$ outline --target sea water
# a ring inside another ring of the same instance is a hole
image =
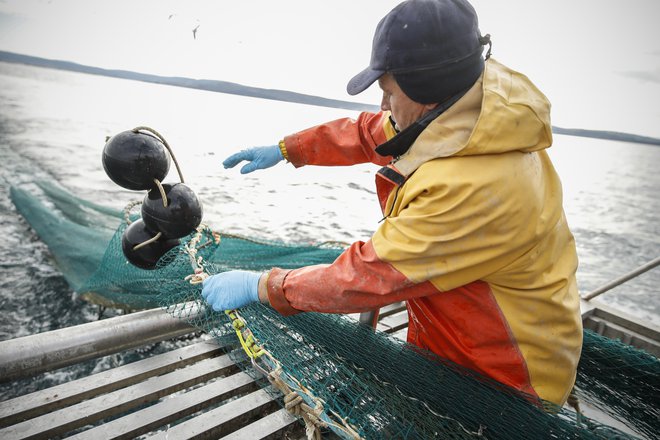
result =
[[[46,247],[17,212],[9,198],[10,184],[29,189],[35,179],[48,180],[83,198],[120,209],[130,201],[143,199],[143,193],[124,190],[111,182],[102,169],[101,154],[106,137],[139,126],[149,126],[160,132],[172,147],[186,180],[204,204],[204,222],[219,230],[264,238],[300,243],[317,243],[330,240],[346,242],[369,239],[382,217],[375,197],[374,176],[377,166],[368,164],[349,167],[295,167],[284,163],[265,171],[242,175],[237,170],[224,170],[221,163],[226,156],[245,147],[276,144],[284,135],[333,119],[358,115],[352,111],[297,104],[137,82],[0,62],[0,313],[0,340],[56,329],[97,319],[99,309],[78,299],[61,276]],[[577,243],[579,257],[578,282],[582,295],[660,255],[660,172],[660,147],[647,145],[556,135],[550,154],[563,181],[565,211]],[[635,317],[660,325],[660,267],[599,296],[597,300]],[[179,181],[174,166],[165,182]]]

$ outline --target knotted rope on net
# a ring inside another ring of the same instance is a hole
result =
[[[276,388],[282,393],[285,409],[294,416],[300,418],[304,422],[307,438],[311,440],[321,440],[321,428],[331,427],[345,434],[345,438],[354,439],[362,438],[349,423],[337,414],[333,414],[340,422],[331,420],[322,400],[317,397],[297,380],[284,372],[280,363],[272,354],[259,345],[247,323],[236,310],[228,310],[224,312],[229,318],[238,340],[245,353],[251,361],[254,368],[258,371]],[[194,273],[183,278],[192,285],[201,283],[211,275],[206,271],[203,257],[198,255],[198,249],[209,243],[200,244],[205,233],[211,235],[215,244],[219,244],[221,239],[220,234],[212,231],[205,225],[201,225],[191,240],[183,246],[183,252],[188,255]]]

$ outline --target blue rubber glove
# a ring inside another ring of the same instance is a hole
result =
[[[215,311],[222,311],[236,309],[251,303],[259,301],[258,290],[258,284],[261,274],[257,273],[239,270],[235,270],[217,274],[205,279],[203,283],[202,296]]]
[[[230,156],[222,163],[225,168],[232,168],[240,162],[243,161],[248,161],[249,163],[243,166],[240,171],[242,175],[261,169],[272,167],[284,159],[281,151],[278,145],[273,145],[275,146],[256,147],[241,151]]]

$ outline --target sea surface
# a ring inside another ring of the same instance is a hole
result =
[[[130,201],[143,199],[143,194],[122,189],[109,180],[102,169],[101,154],[106,137],[139,126],[149,126],[160,132],[173,148],[185,178],[204,204],[204,222],[219,230],[263,238],[299,243],[318,243],[330,240],[349,242],[369,239],[381,217],[375,194],[374,165],[334,168],[306,167],[297,169],[284,162],[271,169],[244,176],[236,170],[224,170],[220,162],[228,155],[245,147],[274,144],[285,135],[334,118],[357,116],[355,112],[123,80],[0,62],[0,341],[86,322],[98,319],[99,308],[79,300],[60,273],[46,247],[17,212],[8,196],[11,184],[30,189],[35,179],[48,180],[83,198],[120,209]],[[563,182],[566,215],[577,242],[579,258],[578,283],[582,295],[660,255],[660,147],[647,145],[556,135],[550,153]],[[598,297],[598,301],[660,327],[660,268],[656,268]],[[179,181],[174,165],[166,182]]]

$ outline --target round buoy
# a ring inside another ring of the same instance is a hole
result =
[[[200,225],[202,218],[202,206],[196,195],[191,188],[182,183],[161,184],[167,199],[167,206],[164,206],[161,191],[157,188],[151,189],[146,195],[142,204],[141,215],[144,222],[149,229],[159,232],[169,238],[181,238],[193,232]]]
[[[136,220],[128,226],[122,235],[122,250],[127,260],[132,264],[140,268],[149,270],[155,269],[158,262],[165,253],[181,243],[178,239],[169,239],[162,237],[155,241],[139,247],[135,249],[136,246],[156,236],[157,234],[148,229],[142,220]]]
[[[155,186],[154,179],[162,181],[169,172],[170,158],[162,142],[152,135],[130,130],[120,133],[109,139],[104,146],[102,158],[103,166],[107,174],[113,182],[129,190],[149,190]]]

